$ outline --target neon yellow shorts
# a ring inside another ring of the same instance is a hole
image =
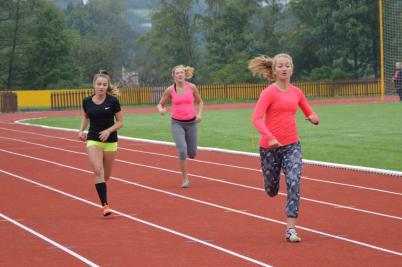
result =
[[[92,140],[88,140],[86,144],[86,147],[89,147],[94,145],[99,147],[103,149],[103,151],[108,152],[116,152],[117,150],[117,142],[115,142],[109,143],[96,141]]]

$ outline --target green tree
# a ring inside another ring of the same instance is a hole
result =
[[[57,7],[46,2],[39,2],[36,7],[35,18],[34,22],[36,26],[33,33],[34,36],[32,45],[27,50],[27,62],[29,67],[25,74],[25,80],[28,84],[30,88],[51,88],[63,86],[78,86],[79,74],[78,69],[75,67],[71,58],[71,37],[64,27],[64,17]]]
[[[294,58],[296,67],[300,68],[300,72],[296,73],[296,77],[304,79],[355,79],[376,76],[378,75],[377,65],[378,59],[378,27],[374,26],[378,23],[378,9],[376,1],[358,0],[340,0],[336,1],[320,0],[295,0],[290,2],[290,12],[296,19],[289,29],[288,36],[292,42],[283,43],[291,52]]]
[[[209,78],[208,80],[216,84],[224,81],[221,79],[241,82],[239,77],[251,77],[248,72],[246,58],[250,58],[255,50],[255,37],[253,33],[253,21],[255,18],[255,14],[260,6],[259,1],[251,0],[234,0],[232,1],[207,1],[208,8],[205,16],[203,16],[203,33],[207,55],[205,58],[205,63],[203,69],[204,76]],[[224,70],[237,70],[241,73],[230,73]],[[223,72],[233,77],[230,78],[224,78]],[[243,66],[234,66],[240,63]]]
[[[79,65],[84,81],[91,82],[94,74],[100,69],[105,69],[109,71],[116,80],[120,74],[122,66],[128,65],[132,56],[133,51],[131,47],[135,37],[134,32],[128,23],[124,18],[125,7],[120,0],[91,0],[85,5],[81,4],[68,6],[66,12],[66,23],[68,28],[77,31],[79,38],[74,42],[75,49],[73,55],[74,62]]]
[[[29,0],[17,0],[15,1],[9,1],[1,2],[0,9],[0,58],[2,63],[0,69],[0,87],[8,89],[20,87],[23,83],[23,79],[21,75],[25,70],[27,65],[25,56],[27,48],[32,44],[32,35],[31,33],[34,25],[31,22],[34,17],[31,11],[33,6],[33,2]]]
[[[142,82],[147,84],[158,85],[169,83],[172,80],[170,71],[174,66],[179,64],[190,65],[196,67],[196,46],[194,33],[195,25],[195,17],[192,11],[193,0],[160,0],[160,10],[153,13],[152,18],[152,30],[135,43],[136,53],[132,65],[138,72]]]

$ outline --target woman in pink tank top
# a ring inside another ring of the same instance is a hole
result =
[[[292,58],[286,54],[278,54],[273,59],[265,56],[260,56],[251,60],[249,64],[249,68],[254,75],[260,75],[268,80],[275,81],[262,91],[252,116],[252,122],[261,135],[260,142],[260,153],[261,165],[264,182],[264,188],[267,194],[271,197],[275,197],[279,191],[279,184],[281,170],[283,170],[287,189],[287,200],[285,210],[287,218],[287,228],[285,234],[285,239],[290,242],[300,242],[301,238],[297,234],[295,228],[299,212],[300,196],[300,182],[302,167],[302,160],[301,145],[299,141],[296,124],[296,112],[300,106],[307,120],[316,125],[319,125],[319,119],[308,103],[306,98],[301,90],[290,83],[290,78],[293,73],[293,65]]]
[[[190,158],[195,158],[197,150],[198,134],[197,123],[201,122],[202,118],[203,102],[196,86],[186,80],[192,78],[194,69],[188,66],[178,65],[173,68],[172,75],[174,83],[165,90],[157,106],[158,112],[163,116],[167,112],[166,103],[170,98],[172,103],[171,128],[173,138],[175,142],[178,154],[183,181],[182,182],[182,188],[186,188],[189,187],[189,181],[187,173],[187,156]]]

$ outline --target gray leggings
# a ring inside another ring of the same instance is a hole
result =
[[[277,196],[279,189],[279,184],[280,172],[282,168],[285,175],[287,191],[286,213],[288,218],[296,218],[298,217],[300,201],[300,182],[302,167],[302,155],[300,141],[277,149],[267,149],[260,147],[260,153],[261,165],[263,174],[265,191],[271,197]]]
[[[197,124],[195,120],[191,121],[179,121],[172,119],[171,122],[171,130],[174,141],[178,150],[179,158],[180,160],[184,160],[188,157],[191,158],[195,158],[197,150]]]

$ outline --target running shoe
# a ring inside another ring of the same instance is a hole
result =
[[[108,216],[111,215],[112,212],[111,211],[107,204],[105,204],[102,208],[103,214],[104,216]]]
[[[300,242],[301,240],[301,239],[297,234],[296,230],[293,228],[288,228],[286,231],[286,236],[285,234],[286,241],[294,243],[296,242]]]
[[[188,188],[189,186],[189,179],[187,178],[186,177],[183,181],[182,185],[180,186],[183,188]]]

